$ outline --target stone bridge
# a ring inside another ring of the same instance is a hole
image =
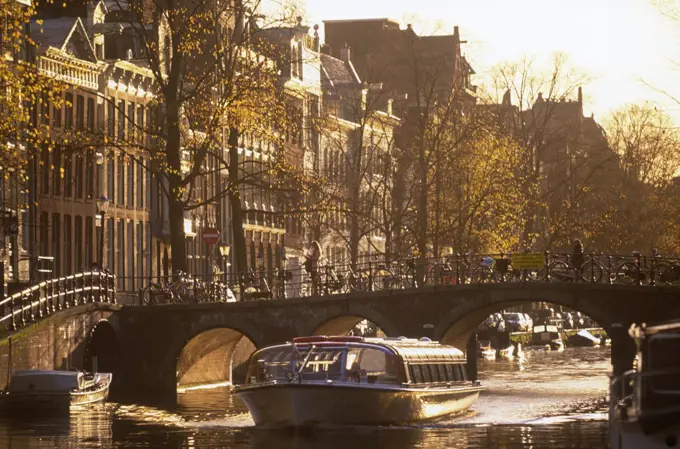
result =
[[[115,372],[116,391],[154,396],[174,397],[179,386],[226,381],[240,382],[242,378],[232,377],[232,366],[244,360],[255,348],[286,341],[296,336],[346,333],[360,321],[366,319],[378,325],[388,336],[427,337],[464,348],[472,332],[490,314],[514,305],[543,301],[565,306],[590,316],[604,328],[612,339],[612,362],[617,373],[631,366],[635,348],[626,332],[632,323],[651,322],[680,317],[680,289],[670,287],[569,283],[506,283],[494,284],[434,286],[427,288],[364,293],[304,299],[209,304],[117,307],[91,323],[92,328],[86,332],[82,360],[71,366],[91,368],[94,359],[100,371]],[[83,314],[101,313],[91,308]],[[58,322],[61,312],[49,319]]]

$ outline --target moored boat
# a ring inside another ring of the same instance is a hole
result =
[[[73,371],[34,370],[21,370],[13,373],[7,392],[2,399],[5,408],[12,413],[19,412],[29,412],[34,413],[68,411],[72,405],[84,405],[106,401],[113,374],[107,373],[88,373]]]
[[[495,349],[492,346],[490,340],[479,340],[477,344],[477,356],[489,359],[495,359],[497,354]]]
[[[571,347],[587,347],[600,346],[602,342],[600,338],[593,336],[589,331],[585,329],[580,329],[576,334],[572,335],[567,338],[567,344]]]
[[[630,329],[630,334],[637,344],[636,368],[612,379],[610,387],[610,411],[609,416],[611,449],[658,448],[677,447],[680,441],[680,321],[658,325],[634,327]]]
[[[564,351],[564,344],[562,340],[557,326],[553,325],[536,325],[533,329],[532,337],[528,344],[523,348],[526,350],[534,350],[557,351],[559,352]]]
[[[301,426],[319,423],[384,425],[409,423],[451,415],[467,410],[475,401],[484,387],[466,379],[465,358],[461,350],[425,339],[344,337],[313,336],[297,338],[290,343],[265,348],[254,353],[250,360],[246,384],[235,388],[234,394],[243,400],[257,425],[284,426]]]

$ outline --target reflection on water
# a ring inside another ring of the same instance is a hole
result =
[[[562,353],[528,352],[523,360],[480,361],[480,380],[489,387],[470,411],[462,416],[412,427],[326,427],[298,430],[268,430],[255,427],[245,407],[224,388],[190,391],[179,395],[177,405],[171,409],[138,405],[109,404],[86,411],[74,411],[70,417],[49,420],[34,418],[5,418],[0,421],[0,449],[41,448],[53,449],[102,447],[109,448],[219,448],[223,447],[312,449],[331,448],[373,449],[382,447],[391,449],[422,448],[590,448],[606,447],[606,412],[605,396],[608,384],[609,350],[596,348],[568,349]]]

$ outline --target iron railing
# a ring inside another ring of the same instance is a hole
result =
[[[107,271],[87,271],[59,278],[44,281],[10,296],[0,301],[0,329],[14,331],[31,323],[35,322],[56,312],[72,307],[84,304],[100,302],[105,303],[116,303],[115,294],[115,276]]]
[[[572,282],[598,284],[653,285],[680,287],[680,259],[666,257],[624,256],[590,253],[575,259],[572,253],[538,253],[502,254],[456,254],[435,258],[409,258],[390,261],[376,258],[356,263],[319,264],[313,273],[299,264],[285,266],[271,270],[259,269],[236,275],[222,275],[222,282],[202,282],[194,276],[184,289],[184,300],[166,298],[152,303],[183,302],[231,302],[221,295],[228,288],[238,299],[247,301],[269,299],[300,298],[315,296],[345,295],[366,292],[420,288],[444,285],[463,285],[492,283],[561,282]],[[172,281],[165,280],[163,285],[170,285]],[[209,295],[199,292],[213,292]]]

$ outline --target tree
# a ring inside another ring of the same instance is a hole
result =
[[[534,247],[542,249],[555,246],[565,248],[573,238],[579,237],[606,214],[607,195],[612,196],[606,181],[606,174],[616,163],[615,154],[609,149],[603,132],[593,117],[584,117],[581,87],[588,79],[570,66],[563,56],[557,54],[553,59],[551,67],[548,71],[539,70],[534,61],[528,60],[500,65],[493,70],[490,92],[496,104],[501,95],[516,102],[516,118],[505,121],[521,152],[517,175],[523,180],[525,196],[520,244],[521,248]]]
[[[213,206],[224,197],[228,197],[232,213],[233,249],[239,273],[246,270],[246,252],[243,228],[242,186],[257,184],[277,170],[294,170],[283,153],[245,171],[243,155],[239,156],[238,145],[244,135],[280,145],[288,128],[283,94],[277,80],[282,61],[290,61],[290,54],[279,54],[276,47],[257,35],[266,26],[254,13],[260,4],[259,0],[237,0],[230,2],[207,0],[178,1],[174,0],[146,0],[141,2],[116,2],[127,28],[131,30],[133,44],[129,50],[138,64],[148,69],[153,79],[155,96],[153,100],[154,121],[136,127],[153,138],[145,143],[117,138],[107,138],[104,143],[129,152],[133,156],[140,151],[149,155],[149,163],[143,166],[152,171],[168,204],[168,218],[173,267],[175,271],[186,270],[184,212]]]
[[[64,84],[52,78],[41,75],[33,62],[33,55],[36,45],[29,32],[31,19],[35,13],[35,5],[11,0],[0,0],[0,20],[2,24],[0,31],[0,104],[0,166],[5,177],[12,171],[20,171],[23,181],[27,175],[23,170],[28,152],[45,144],[51,145],[49,127],[35,117],[35,106],[47,102],[60,104]]]

